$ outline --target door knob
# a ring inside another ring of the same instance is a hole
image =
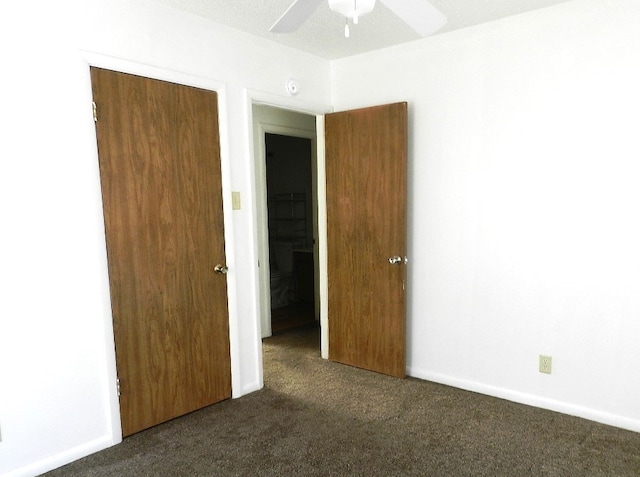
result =
[[[405,256],[404,258],[400,256],[393,256],[388,259],[389,263],[393,265],[402,264],[402,263],[407,264],[408,262],[408,258]]]
[[[226,265],[218,264],[214,267],[214,272],[220,274],[227,274],[228,270],[228,268]]]

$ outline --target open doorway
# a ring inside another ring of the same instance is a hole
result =
[[[271,323],[272,333],[278,333],[315,323],[314,305],[315,301],[313,244],[313,203],[311,138],[265,133],[265,153],[266,174],[270,281]]]
[[[320,311],[318,250],[317,241],[318,234],[317,159],[316,116],[254,103],[253,109],[256,185],[256,204],[259,260],[261,332],[263,338],[298,326],[319,325]]]

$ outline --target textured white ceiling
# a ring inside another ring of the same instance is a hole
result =
[[[222,24],[302,50],[327,59],[336,59],[419,39],[418,35],[386,8],[381,2],[377,2],[374,11],[361,19],[359,24],[351,27],[351,38],[344,38],[344,17],[330,10],[327,1],[323,3],[298,31],[288,34],[276,34],[268,32],[271,26],[289,6],[293,0],[155,0],[155,1],[178,8]],[[565,2],[571,0],[429,0],[431,4],[440,10],[448,19],[448,24],[436,34],[442,33],[519,14]]]

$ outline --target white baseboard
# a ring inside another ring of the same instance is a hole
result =
[[[640,433],[640,420],[630,418],[612,413],[581,406],[567,402],[555,400],[535,395],[489,385],[481,383],[426,371],[414,368],[407,368],[407,375],[420,379],[454,387],[461,389],[544,409],[586,419],[608,425]]]
[[[68,464],[74,461],[112,446],[118,443],[110,436],[105,436],[95,440],[46,458],[39,460],[28,465],[3,474],[2,477],[33,477]]]

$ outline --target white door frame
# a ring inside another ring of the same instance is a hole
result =
[[[249,117],[249,133],[250,149],[253,156],[254,173],[253,182],[256,215],[255,219],[257,252],[260,263],[258,274],[259,282],[258,286],[259,320],[262,335],[271,336],[270,303],[270,280],[268,264],[268,236],[264,139],[264,133],[273,133],[305,137],[309,137],[309,130],[290,128],[278,129],[278,126],[265,123],[258,126],[257,134],[254,134],[253,104],[315,116],[316,120],[315,134],[311,138],[316,143],[314,148],[312,142],[312,162],[315,154],[315,168],[312,164],[313,182],[316,188],[314,192],[317,206],[314,212],[316,216],[314,223],[317,229],[314,233],[316,241],[314,245],[316,260],[316,290],[317,310],[320,316],[321,338],[321,356],[328,360],[327,279],[327,241],[326,218],[325,159],[324,126],[324,114],[332,111],[328,108],[317,104],[309,104],[293,98],[286,98],[259,92],[247,91],[247,105]],[[253,144],[259,137],[259,144]]]

